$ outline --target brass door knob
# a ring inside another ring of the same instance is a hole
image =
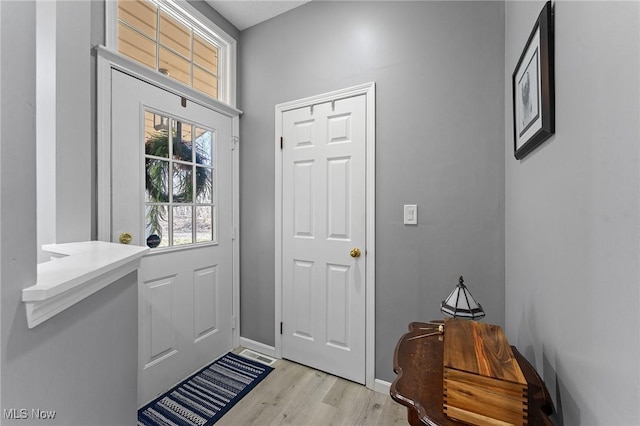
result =
[[[353,248],[350,252],[350,256],[354,258],[357,258],[361,256],[361,252],[359,248]]]
[[[121,233],[119,237],[119,242],[122,244],[130,244],[131,240],[132,242],[132,237],[129,233],[125,232],[123,233]]]

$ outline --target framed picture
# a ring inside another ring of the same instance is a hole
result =
[[[513,99],[514,154],[516,159],[522,159],[555,132],[554,89],[554,53],[553,16],[551,2],[547,1],[535,24],[512,75]]]

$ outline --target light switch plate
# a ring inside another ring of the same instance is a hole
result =
[[[407,225],[414,225],[418,224],[418,219],[417,215],[418,215],[417,205],[404,205],[404,224]]]

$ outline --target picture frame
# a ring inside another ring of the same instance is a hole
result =
[[[533,28],[512,75],[513,103],[514,155],[517,160],[522,159],[547,139],[555,133],[554,56],[554,39],[553,16],[551,1],[547,1],[540,14]]]

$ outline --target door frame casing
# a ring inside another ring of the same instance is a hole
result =
[[[275,336],[275,354],[277,358],[282,358],[282,337],[280,333],[280,324],[282,320],[283,299],[282,266],[283,227],[282,220],[283,215],[282,206],[283,195],[282,152],[280,148],[280,139],[283,133],[283,114],[288,111],[357,96],[364,95],[366,108],[365,129],[366,140],[365,177],[365,209],[366,213],[365,236],[365,278],[366,282],[365,293],[365,381],[366,387],[373,390],[375,386],[375,81],[355,86],[293,101],[275,105],[275,322],[274,326]]]
[[[239,130],[239,117],[242,111],[214,99],[133,61],[103,46],[96,46],[97,62],[97,215],[97,240],[111,242],[111,184],[112,180],[111,171],[111,69],[118,70],[158,88],[175,94],[232,119],[231,127],[232,133],[232,201],[232,306],[232,341],[234,348],[240,345],[239,258]]]

